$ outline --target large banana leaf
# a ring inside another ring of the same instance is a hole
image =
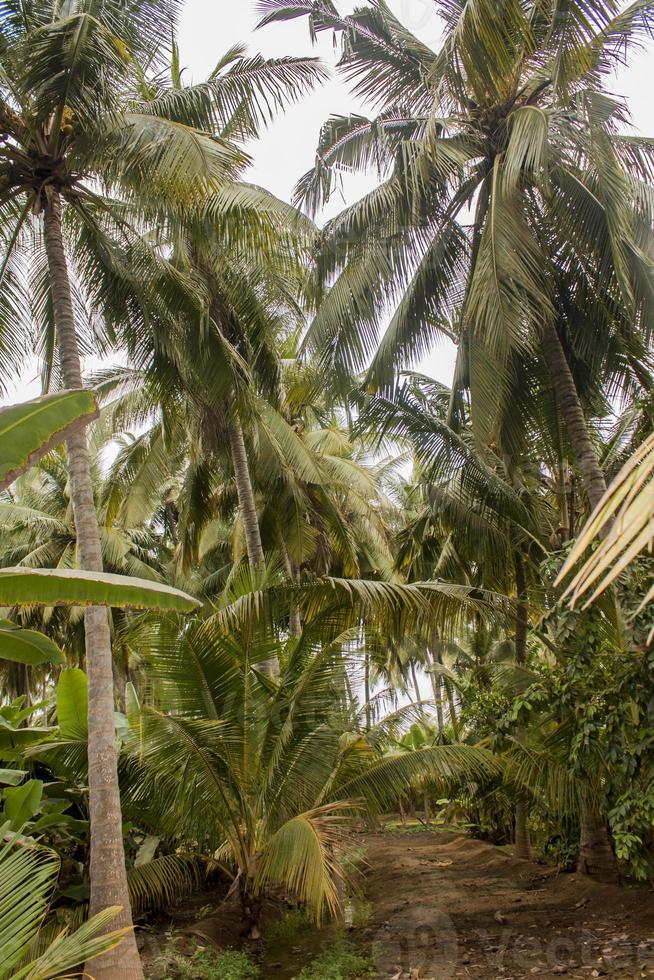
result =
[[[94,395],[87,391],[64,391],[21,404],[10,406],[0,410],[0,489],[4,489],[57,445],[62,442],[71,431],[87,424],[92,418],[97,417],[98,411]]]
[[[88,711],[88,682],[85,673],[78,668],[64,670],[57,681],[56,696],[57,716],[61,737],[84,738],[88,735],[87,719]]]
[[[50,569],[8,568],[0,570],[0,606],[28,605],[77,605],[81,606],[102,605],[110,607],[161,611],[190,612],[202,605],[197,600],[178,590],[156,582],[106,573],[100,573],[71,569]]]
[[[21,628],[9,620],[2,620],[0,624],[0,659],[33,666],[48,663],[60,664],[65,663],[65,656],[58,646],[48,637],[38,632]]]

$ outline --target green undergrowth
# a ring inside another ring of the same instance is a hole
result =
[[[369,960],[362,956],[354,946],[345,940],[339,940],[324,950],[305,966],[297,976],[297,980],[352,980],[356,977],[362,977],[371,974],[372,966]]]
[[[186,955],[172,948],[167,949],[154,963],[150,977],[165,980],[259,980],[262,974],[260,968],[247,952],[231,949],[220,951],[198,946],[191,955]]]
[[[308,912],[304,908],[290,909],[279,919],[268,926],[263,934],[266,948],[273,949],[280,946],[287,946],[296,940],[301,934],[314,928],[312,920]]]

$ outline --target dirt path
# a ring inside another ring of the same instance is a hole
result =
[[[559,874],[548,868],[517,861],[498,848],[460,836],[427,832],[407,835],[385,834],[364,836],[368,866],[363,883],[365,897],[374,911],[363,927],[351,930],[353,939],[371,955],[379,978],[406,977],[445,980],[454,977],[495,978],[552,977],[562,975],[581,978],[601,976],[626,977],[654,976],[654,895],[653,891],[601,885],[579,875]]]

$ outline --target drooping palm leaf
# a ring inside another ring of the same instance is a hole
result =
[[[651,478],[654,471],[654,436],[650,436],[634,454],[619,474],[593,513],[562,568],[558,581],[563,581],[572,571],[594,540],[604,532],[601,542],[567,586],[564,595],[575,604],[589,592],[593,590],[586,607],[596,600],[618,577],[640,553],[650,546],[654,533],[654,483]],[[654,599],[654,588],[648,591],[642,602],[642,608]]]

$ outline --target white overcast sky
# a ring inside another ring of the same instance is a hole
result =
[[[234,43],[247,42],[251,52],[259,52],[268,57],[287,55],[319,55],[332,69],[337,57],[329,31],[320,35],[318,45],[312,45],[306,18],[275,24],[256,31],[257,17],[254,0],[187,0],[179,31],[181,58],[191,79],[197,81],[204,79],[214,66],[219,56]],[[249,179],[266,187],[280,197],[288,199],[298,178],[312,167],[321,123],[331,114],[347,114],[353,111],[365,111],[365,107],[359,106],[333,70],[331,80],[304,97],[276,119],[253,148],[254,164]],[[654,44],[645,50],[632,53],[629,66],[616,79],[614,90],[629,97],[635,127],[644,135],[654,135]],[[441,34],[433,0],[386,0],[397,17],[426,44],[437,48]],[[445,343],[437,347],[421,368],[448,385],[451,381],[455,354],[452,344]],[[374,176],[351,178],[344,187],[348,197],[354,200],[374,185]],[[335,195],[323,217],[329,217],[342,207],[343,199]],[[342,13],[347,13],[360,4],[342,0],[336,3]]]
[[[178,41],[187,82],[204,80],[222,54],[235,43],[246,43],[251,53],[259,52],[268,57],[286,55],[317,55],[333,69],[336,57],[331,37],[327,32],[321,35],[317,46],[311,45],[306,18],[278,24],[255,31],[257,17],[253,0],[187,0],[179,28]],[[249,179],[266,187],[280,197],[289,200],[295,181],[313,165],[315,149],[321,124],[331,114],[344,114],[365,109],[359,106],[333,71],[332,78],[280,115],[252,148],[254,163]],[[616,80],[615,91],[628,96],[636,129],[646,135],[654,135],[654,44],[645,50],[631,54],[629,65]],[[436,47],[439,43],[440,31],[432,0],[387,0],[395,14],[426,43]],[[454,359],[453,348],[448,344],[437,349],[423,366],[424,370],[446,383],[450,383]],[[38,395],[38,383],[31,370],[12,393],[11,400],[20,400]],[[374,176],[351,178],[346,187],[347,198],[354,200],[374,185]],[[340,210],[344,200],[335,195],[324,218]],[[343,0],[338,5],[342,13],[350,12],[356,4]]]
[[[259,31],[255,30],[257,19],[254,2],[243,0],[187,0],[180,26],[179,41],[183,63],[194,81],[202,80],[213,68],[220,55],[236,42],[247,42],[251,52],[259,52],[269,57],[284,55],[318,55],[331,67],[336,60],[330,33],[324,32],[315,48],[311,43],[306,18],[271,25]],[[317,139],[321,124],[330,114],[346,114],[360,108],[333,72],[332,80],[301,100],[279,117],[253,150],[256,157],[251,179],[264,185],[279,196],[288,198],[296,179],[312,166]],[[616,90],[629,96],[636,125],[643,134],[654,135],[654,48],[631,55],[630,66],[616,82]],[[388,0],[391,9],[408,28],[430,46],[437,46],[440,38],[439,23],[432,0]],[[344,1],[336,4],[342,13],[350,12],[356,4]],[[356,188],[362,192],[371,184],[361,181]]]

